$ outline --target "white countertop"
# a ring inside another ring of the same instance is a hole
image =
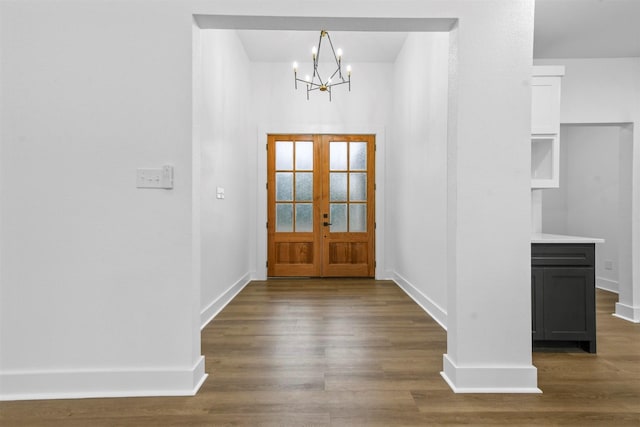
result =
[[[537,233],[533,233],[531,236],[531,243],[603,243],[606,241],[604,239],[598,238],[575,236],[559,235],[555,234]]]

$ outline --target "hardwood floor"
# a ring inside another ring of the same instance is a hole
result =
[[[439,375],[446,346],[446,333],[393,283],[368,280],[325,280],[301,279],[250,283],[202,332],[202,349],[210,376],[195,397],[161,398],[133,398],[0,402],[0,425],[4,427],[37,425],[56,426],[207,426],[230,425],[272,426],[388,426],[399,425],[426,426],[444,424],[499,425],[599,425],[607,426],[640,425],[640,326],[610,316],[618,296],[604,291],[597,291],[598,355],[580,352],[534,353],[534,363],[538,370],[541,395],[453,394]]]

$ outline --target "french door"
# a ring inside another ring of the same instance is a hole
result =
[[[267,147],[268,171],[268,262],[267,267],[269,276],[358,277],[373,277],[375,272],[375,211],[375,137],[371,135],[269,135]]]

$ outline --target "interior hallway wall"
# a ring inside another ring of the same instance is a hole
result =
[[[195,95],[201,102],[199,125],[200,152],[200,195],[201,212],[200,221],[202,241],[201,250],[201,321],[204,326],[250,279],[250,247],[255,215],[249,207],[253,205],[255,190],[253,159],[255,155],[254,135],[255,123],[252,111],[251,65],[235,30],[200,30],[202,56],[201,93]],[[218,198],[218,189],[224,189],[224,199]]]
[[[449,40],[448,33],[410,33],[394,65],[392,144],[387,149],[388,170],[386,183],[389,189],[388,212],[389,234],[389,245],[394,279],[442,325],[446,327],[447,283],[446,269],[447,221],[447,112]]]

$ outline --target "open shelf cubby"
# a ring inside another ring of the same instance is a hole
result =
[[[532,188],[555,188],[559,187],[559,148],[557,135],[533,135],[531,138],[531,172]]]

